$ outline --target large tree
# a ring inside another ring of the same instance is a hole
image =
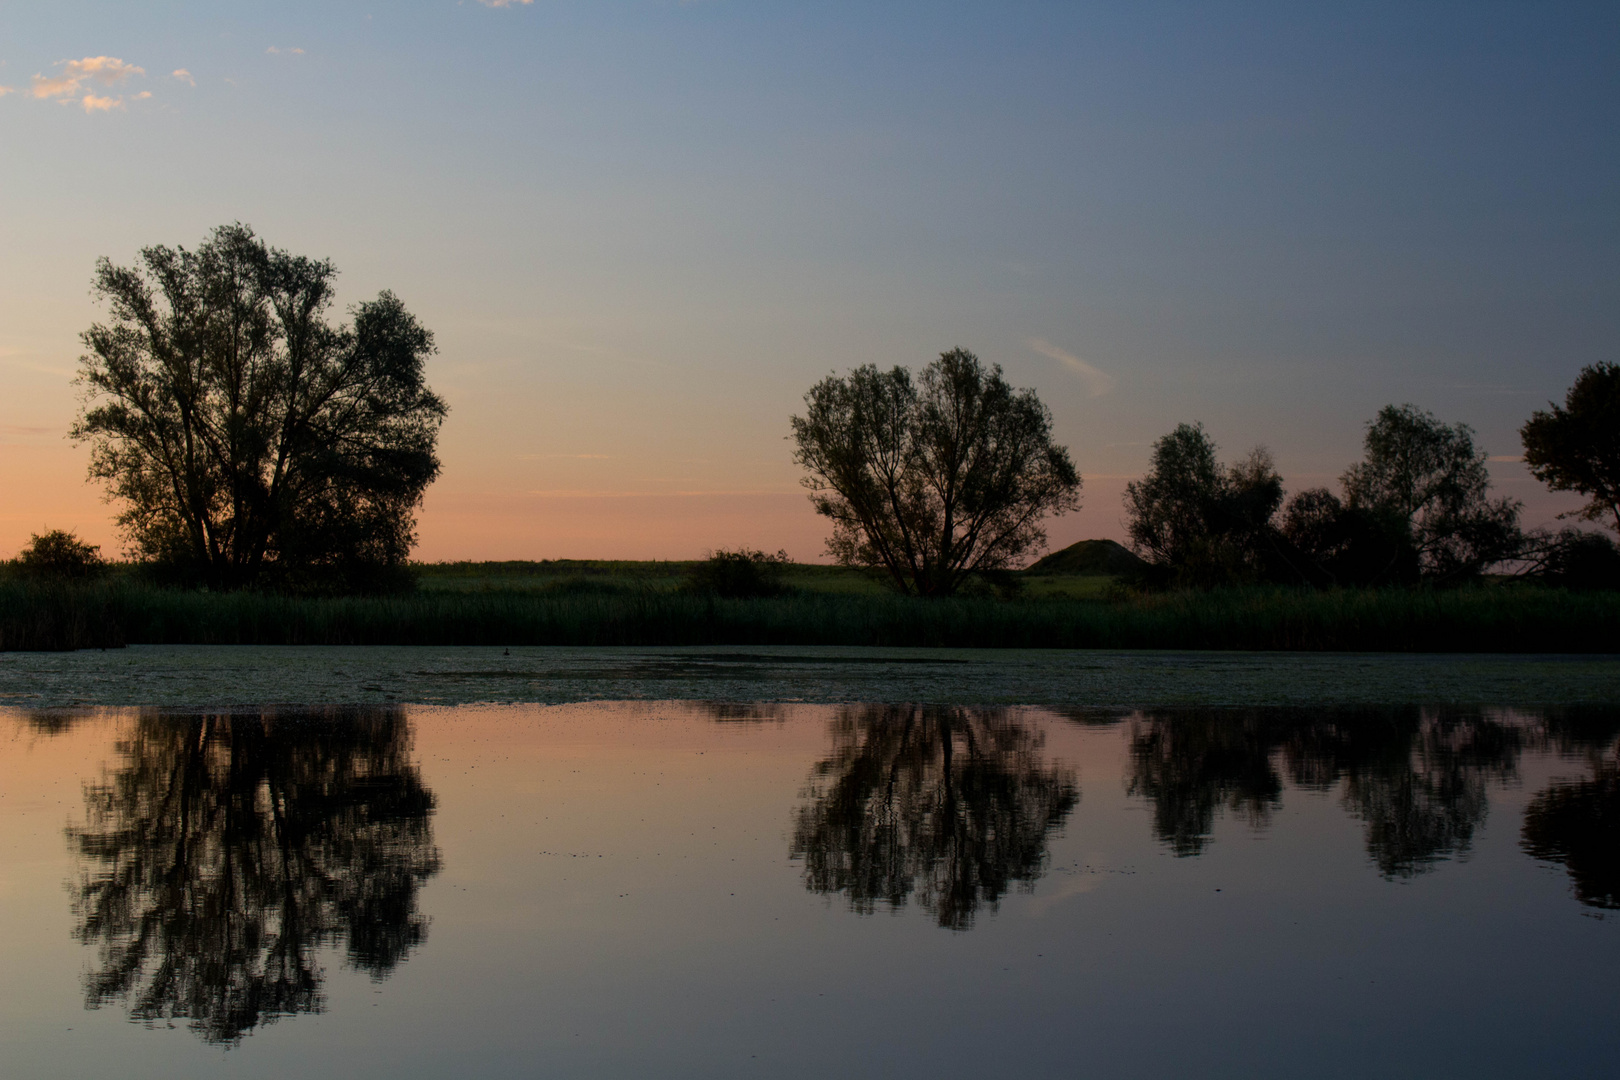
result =
[[[414,541],[414,513],[439,468],[434,446],[447,406],[424,384],[423,360],[434,351],[432,335],[388,291],[352,309],[352,324],[329,323],[336,272],[331,263],[271,248],[240,223],[217,229],[194,251],[160,246],[143,249],[137,266],[120,268],[104,258],[97,265],[95,291],[111,317],[86,331],[80,378],[87,402],[72,434],[92,447],[90,472],[123,507],[118,519],[137,555],[185,569],[217,588],[321,581],[349,586],[375,581],[403,563]]]
[[[1006,569],[1045,544],[1044,517],[1078,508],[1081,480],[1065,448],[1052,443],[1050,413],[1032,390],[1013,391],[996,365],[987,369],[973,353],[958,348],[943,354],[914,380],[905,367],[883,372],[871,364],[857,368],[845,377],[829,376],[806,394],[807,415],[791,419],[796,461],[810,471],[805,481],[817,511],[834,522],[828,551],[843,564],[882,568],[901,592],[927,596],[951,596],[970,576]]]
[[[1393,522],[1414,552],[1422,575],[1441,581],[1475,576],[1488,566],[1517,554],[1522,542],[1518,526],[1519,502],[1507,498],[1491,499],[1485,451],[1475,449],[1472,430],[1467,424],[1445,425],[1431,413],[1410,405],[1385,406],[1367,428],[1364,460],[1350,468],[1342,478],[1347,506],[1383,515]]]
[[[1590,498],[1580,515],[1594,521],[1605,519],[1620,531],[1620,364],[1601,363],[1583,368],[1567,394],[1563,408],[1549,402],[1551,412],[1537,410],[1521,430],[1526,462],[1534,475],[1555,490],[1573,490]]]
[[[1183,583],[1208,585],[1266,576],[1278,560],[1271,521],[1283,498],[1283,485],[1268,451],[1259,446],[1245,459],[1227,468],[1217,461],[1215,444],[1201,424],[1181,424],[1154,444],[1150,470],[1141,480],[1128,483],[1124,497],[1128,531],[1135,551]]]

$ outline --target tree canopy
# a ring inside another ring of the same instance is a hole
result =
[[[1364,460],[1350,468],[1341,478],[1348,506],[1388,515],[1415,553],[1421,575],[1438,580],[1475,576],[1491,564],[1513,556],[1519,547],[1518,502],[1507,498],[1490,499],[1486,452],[1475,449],[1472,430],[1467,424],[1445,425],[1430,412],[1408,405],[1383,407],[1367,429]]]
[[[92,447],[90,473],[123,508],[118,517],[132,550],[144,558],[184,569],[217,589],[266,584],[297,587],[323,582],[348,589],[374,584],[402,565],[414,542],[414,513],[439,467],[434,447],[447,407],[424,383],[423,362],[434,350],[432,334],[388,291],[352,309],[352,324],[330,324],[336,272],[332,264],[271,248],[244,225],[218,227],[195,251],[160,246],[143,249],[137,266],[120,268],[104,258],[97,265],[95,293],[108,307],[109,319],[84,332],[80,380],[87,401],[72,434]]]
[[[1081,480],[1065,448],[1052,443],[1050,413],[1032,390],[1013,391],[996,365],[987,369],[972,352],[955,348],[927,366],[916,381],[903,366],[884,372],[872,365],[859,366],[845,377],[829,376],[806,394],[807,415],[791,419],[796,462],[810,471],[805,481],[817,511],[834,522],[827,550],[843,564],[881,568],[901,592],[927,596],[950,596],[974,575],[1006,569],[1045,545],[1044,517],[1078,508]]]
[[[1580,516],[1593,521],[1606,520],[1620,532],[1620,364],[1601,363],[1583,368],[1567,395],[1563,407],[1550,403],[1551,412],[1537,410],[1520,431],[1527,464],[1534,475],[1555,490],[1574,491],[1590,497]]]
[[[1201,424],[1182,424],[1155,443],[1148,474],[1127,486],[1124,498],[1129,534],[1136,552],[1190,583],[1210,584],[1265,576],[1270,560],[1267,551],[1271,520],[1282,501],[1284,488],[1268,451],[1257,447],[1247,458],[1227,468],[1216,459],[1217,448]]]

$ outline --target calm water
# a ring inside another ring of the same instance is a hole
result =
[[[1092,708],[601,702],[560,705],[360,706],[333,710],[0,710],[0,1072],[9,1077],[342,1076],[797,1076],[1207,1075],[1611,1076],[1620,1043],[1620,709],[1606,707]]]

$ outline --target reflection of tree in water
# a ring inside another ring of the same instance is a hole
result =
[[[1522,847],[1534,858],[1565,864],[1578,900],[1590,906],[1620,910],[1620,749],[1615,741],[1620,734],[1620,715],[1613,710],[1573,710],[1555,716],[1550,730],[1554,742],[1565,754],[1585,754],[1590,772],[1590,779],[1554,782],[1527,806],[1522,834]]]
[[[803,859],[806,886],[817,892],[846,894],[853,910],[870,914],[880,902],[898,908],[912,896],[946,928],[968,929],[980,904],[994,906],[1013,884],[1033,885],[1045,866],[1048,839],[1077,804],[1079,796],[1074,771],[1042,760],[1042,737],[1002,710],[913,706],[845,708],[833,723],[834,754],[814,767],[805,792],[806,802],[796,811],[791,857]]]
[[[126,1000],[134,1017],[147,1022],[184,1018],[208,1042],[235,1042],[258,1024],[323,1008],[322,974],[315,952],[324,945],[345,945],[347,963],[381,980],[426,936],[427,922],[417,909],[418,887],[440,868],[429,819],[435,803],[410,758],[409,721],[398,710],[376,709],[350,712],[140,717],[120,748],[121,762],[100,784],[86,789],[87,824],[69,833],[85,865],[74,903],[79,940],[99,946],[99,962],[85,982],[88,1007]]]
[[[1488,809],[1487,782],[1511,779],[1526,738],[1525,728],[1480,713],[1412,708],[1379,710],[1177,710],[1140,716],[1131,721],[1132,791],[1153,802],[1155,832],[1178,855],[1197,855],[1209,840],[1216,812],[1223,808],[1246,814],[1252,825],[1264,825],[1282,797],[1281,762],[1297,786],[1326,792],[1343,781],[1343,804],[1366,823],[1367,849],[1384,876],[1401,877],[1418,873],[1440,858],[1466,852]]]

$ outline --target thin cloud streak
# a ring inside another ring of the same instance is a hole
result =
[[[1087,385],[1089,397],[1098,398],[1111,392],[1117,384],[1116,378],[1074,355],[1042,339],[1032,338],[1025,343],[1034,351],[1060,363],[1065,367],[1082,378]]]
[[[193,75],[185,68],[174,70],[171,74],[171,78],[177,81],[182,81],[193,87],[196,87],[196,81]]]

